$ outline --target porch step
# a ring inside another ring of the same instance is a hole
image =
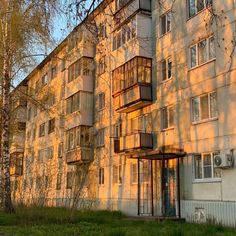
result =
[[[132,220],[149,221],[155,221],[159,222],[168,221],[172,221],[176,222],[183,223],[185,222],[185,218],[172,217],[156,216],[128,216],[124,219],[128,220]]]

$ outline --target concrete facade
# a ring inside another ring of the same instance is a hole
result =
[[[234,165],[236,143],[235,108],[236,96],[235,92],[236,70],[235,50],[236,42],[236,6],[234,0],[202,1],[155,1],[134,0],[125,2],[113,1],[99,5],[89,18],[80,24],[25,80],[30,98],[27,102],[27,115],[25,135],[24,148],[23,173],[12,178],[19,186],[13,191],[17,200],[29,203],[36,201],[58,206],[76,204],[80,207],[93,207],[103,209],[120,210],[129,215],[147,215],[173,217],[183,217],[190,221],[219,223],[230,226],[235,226],[236,218],[236,191],[234,187],[234,179],[236,172]]]

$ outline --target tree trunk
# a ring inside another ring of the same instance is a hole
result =
[[[10,87],[11,81],[9,67],[9,61],[11,60],[7,60],[7,57],[4,58],[3,69],[4,69],[3,74],[3,89],[2,87],[3,93],[2,115],[2,151],[3,164],[4,180],[4,208],[5,212],[10,213],[14,213],[14,208],[12,202],[11,196],[10,171],[10,160],[9,141],[10,119]]]

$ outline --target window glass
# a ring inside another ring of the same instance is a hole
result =
[[[169,80],[172,76],[172,60],[173,59],[169,58],[167,60],[167,66],[168,70],[167,75],[168,73],[168,78]]]
[[[203,157],[203,164],[204,178],[212,178],[212,161],[211,154],[204,154]]]
[[[197,10],[198,12],[202,10],[202,8],[203,10],[205,6],[204,1],[206,0],[197,0]]]
[[[212,118],[217,117],[217,94],[218,93],[214,92],[210,94],[210,117]]]
[[[209,59],[214,59],[215,57],[215,42],[214,37],[211,37],[209,40]]]
[[[199,43],[198,44],[198,61],[199,59],[198,63],[199,65],[205,63],[207,60],[207,44],[206,40],[204,40]]]
[[[196,45],[190,48],[190,50],[191,65],[191,68],[195,67],[197,64],[196,50],[197,46]]]
[[[99,183],[100,185],[104,184],[104,168],[100,168],[99,171]]]
[[[202,160],[201,155],[196,155],[194,156],[195,170],[195,179],[202,179]]]
[[[201,114],[201,119],[203,120],[209,118],[209,108],[208,99],[208,95],[205,95],[200,98]]]
[[[191,17],[195,15],[196,13],[196,9],[195,0],[189,0],[189,17]]]
[[[193,115],[193,121],[195,122],[200,120],[200,108],[199,110],[200,106],[200,100],[197,96],[197,98],[194,98],[192,101],[192,105],[193,113],[192,111]]]

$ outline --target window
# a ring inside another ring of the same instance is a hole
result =
[[[131,182],[132,184],[137,183],[138,183],[138,164],[136,163],[131,163],[131,176],[130,174],[131,178]]]
[[[75,94],[66,99],[66,104],[67,114],[69,114],[79,110],[80,108],[80,92],[79,92]]]
[[[197,66],[205,63],[215,58],[215,47],[214,38],[212,35],[212,37],[205,39],[190,47],[190,67],[193,68]]]
[[[171,31],[171,12],[167,12],[169,13],[166,13],[160,17],[160,25],[161,29],[160,32],[161,30],[161,35],[167,34],[166,33]]]
[[[99,171],[99,184],[102,185],[104,184],[104,168],[100,168]]]
[[[172,106],[167,106],[169,107],[165,107],[161,109],[161,118],[162,130],[170,128],[174,126],[174,107]]]
[[[142,132],[148,133],[151,133],[152,131],[152,118],[151,113],[149,113],[147,114],[135,117],[130,120],[130,125],[128,127],[128,133],[132,133],[130,134]]]
[[[17,130],[20,131],[25,131],[26,127],[26,123],[24,122],[17,122]]]
[[[57,67],[55,66],[54,65],[51,69],[51,80],[54,79],[57,73]]]
[[[76,47],[78,43],[79,44],[82,41],[83,37],[83,33],[81,29],[78,30],[80,31],[74,32],[68,37],[68,51],[69,51]]]
[[[114,138],[116,138],[116,139],[122,136],[122,123],[118,123],[116,124],[115,124],[113,128],[114,130]]]
[[[55,147],[51,146],[47,148],[46,151],[48,159],[52,159],[54,154],[54,148]]]
[[[32,132],[32,140],[33,142],[36,138],[36,127],[33,127]]]
[[[91,58],[83,57],[81,58],[71,65],[69,66],[68,71],[68,83],[76,79],[77,79],[78,76],[85,75],[83,76],[88,76],[92,75],[93,69],[93,59]]]
[[[73,172],[67,172],[67,177],[66,188],[68,189],[72,189],[74,183],[75,177],[75,173]]]
[[[100,110],[104,108],[105,106],[105,93],[101,93],[99,94],[98,95],[98,109]]]
[[[104,139],[105,129],[103,128],[99,130],[98,129],[97,140],[97,147],[100,147],[104,145],[105,144]]]
[[[58,148],[58,158],[62,158],[63,156],[63,143],[59,143]]]
[[[189,17],[192,17],[205,8],[211,6],[212,4],[212,0],[188,0],[188,7]]]
[[[41,137],[45,136],[45,123],[42,123],[39,127],[39,137]]]
[[[127,23],[122,26],[118,31],[113,34],[112,49],[113,51],[116,50],[126,43],[135,38],[136,38],[137,33],[136,24],[136,18],[134,17]]]
[[[50,134],[50,133],[54,132],[55,128],[55,118],[51,119],[50,119],[48,123],[48,134]]]
[[[38,158],[39,162],[43,163],[44,159],[45,151],[44,149],[40,149],[38,152]]]
[[[172,59],[170,58],[166,59],[161,61],[161,78],[163,82],[167,80],[172,78]]]
[[[43,87],[48,84],[48,74],[47,73],[43,75],[41,81],[42,87]]]
[[[99,37],[103,39],[104,37],[105,39],[107,35],[106,30],[106,26],[105,22],[103,22],[99,24],[98,29],[98,37]]]
[[[51,107],[55,104],[56,100],[55,94],[51,92],[51,94],[50,92],[46,98],[45,103],[45,107],[49,109]]]
[[[121,184],[122,182],[122,170],[121,165],[114,165],[113,168],[113,183],[116,183]]]
[[[31,119],[31,114],[32,116],[31,112],[32,114],[32,108],[30,106],[27,111],[27,120],[30,121]]]
[[[192,122],[198,122],[204,120],[215,118],[217,117],[217,94],[215,90],[214,92],[213,92],[196,97],[192,99]]]
[[[62,175],[60,172],[58,175],[57,173],[57,179],[56,186],[56,190],[60,190],[61,189]]]
[[[61,61],[60,67],[61,71],[61,72],[65,70],[66,68],[66,60],[64,57]]]
[[[104,73],[105,73],[106,68],[106,64],[105,57],[104,57],[100,58],[100,59],[98,63],[98,65],[97,72],[98,70],[98,75],[100,75]]]
[[[220,170],[214,167],[214,155],[217,153],[205,153],[201,154],[195,154],[194,157],[194,179],[197,180],[206,179],[221,178],[221,175]]]

